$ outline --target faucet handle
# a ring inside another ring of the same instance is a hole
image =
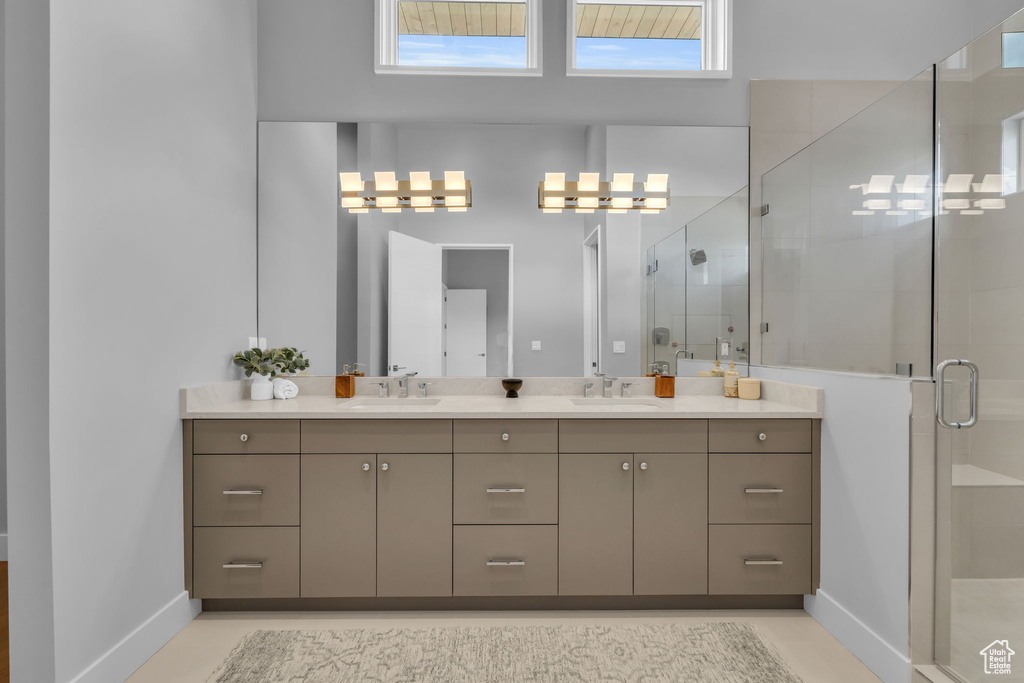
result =
[[[422,399],[427,397],[427,386],[436,384],[434,382],[420,381],[418,383],[419,395]]]

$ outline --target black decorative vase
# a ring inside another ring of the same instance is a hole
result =
[[[506,391],[506,398],[518,398],[518,390],[523,386],[523,379],[507,378],[502,380],[502,386]]]

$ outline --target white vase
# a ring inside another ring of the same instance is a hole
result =
[[[251,393],[250,391],[251,400],[269,400],[274,398],[274,393],[272,380],[270,376],[254,375],[251,381]]]

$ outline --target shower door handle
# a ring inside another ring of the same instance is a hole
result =
[[[974,427],[978,421],[979,403],[978,399],[979,385],[979,370],[976,364],[968,360],[962,359],[949,359],[939,363],[936,369],[936,417],[939,424],[943,427],[949,429],[964,429]],[[944,408],[944,377],[945,369],[950,365],[967,367],[970,372],[970,412],[968,420],[964,422],[950,422],[945,419]]]

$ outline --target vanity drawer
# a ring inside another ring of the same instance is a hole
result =
[[[453,518],[455,524],[556,524],[558,520],[558,455],[553,453],[502,454],[473,454],[457,453],[454,457],[454,505]]]
[[[506,525],[502,526],[454,526],[453,551],[453,594],[459,596],[553,595],[557,593],[557,561],[558,549],[557,526],[551,525],[517,526]]]
[[[207,527],[194,529],[194,565],[193,598],[267,598],[299,596],[299,527],[272,527],[218,528]]]
[[[811,594],[811,547],[812,527],[808,525],[710,525],[709,530],[709,594],[716,595]]]
[[[423,420],[419,419],[389,420],[338,419],[334,420],[301,420],[302,453],[452,453],[452,422],[448,420]]]
[[[706,453],[708,444],[708,420],[648,419],[577,419],[579,420],[559,420],[559,453]]]
[[[709,456],[709,521],[713,524],[788,524],[812,523],[812,463],[810,454],[736,454],[714,453]]]
[[[195,526],[286,526],[299,524],[299,457],[295,455],[196,455],[193,462],[193,522]]]
[[[738,453],[811,453],[812,447],[811,419],[771,419],[759,420],[737,419],[724,419],[710,421],[709,444],[709,452]]]
[[[454,425],[454,453],[554,453],[558,451],[558,420],[487,419],[485,420],[455,420]]]
[[[194,420],[193,452],[197,454],[251,454],[256,453],[269,454],[298,453],[300,435],[299,420],[288,420],[266,419],[262,420]]]

